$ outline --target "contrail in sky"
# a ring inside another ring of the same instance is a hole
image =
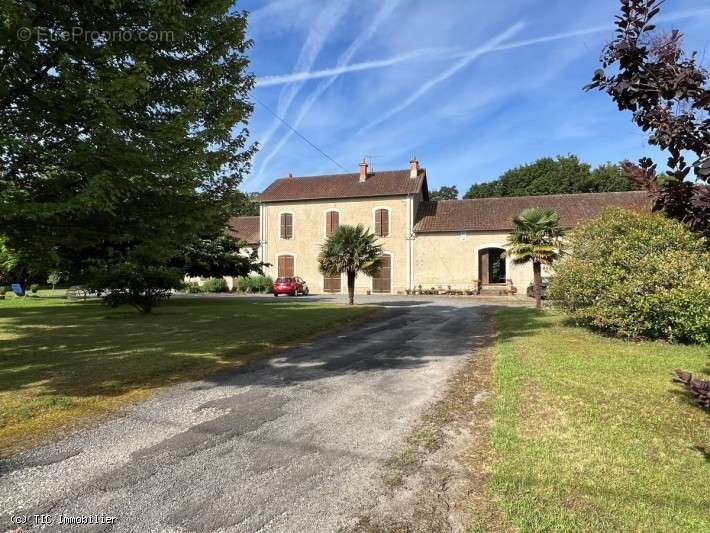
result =
[[[265,76],[257,79],[257,87],[264,87],[287,84],[305,80],[331,77],[351,72],[382,68],[424,56],[432,56],[438,53],[448,52],[449,50],[442,48],[424,48],[384,59],[359,62],[341,66],[308,72],[300,72],[283,75]]]
[[[338,78],[339,74],[335,75],[320,82],[319,84],[300,108],[299,113],[291,129],[286,132],[276,145],[263,160],[258,171],[255,182],[259,183],[270,161],[277,155],[293,134],[295,129],[299,126],[317,100]],[[346,50],[341,54],[337,61],[335,69],[341,69],[346,68],[354,55],[366,42],[370,40],[377,31],[379,27],[391,14],[396,8],[401,0],[390,0],[384,3],[373,20],[365,31],[359,34]]]
[[[371,128],[383,122],[411,105],[422,96],[429,91],[436,85],[446,80],[475,60],[484,54],[490,52],[510,37],[522,30],[526,25],[522,22],[518,22],[481,46],[461,56],[461,59],[437,76],[430,79],[419,87],[416,91],[403,102],[386,113],[368,125],[364,127],[361,131]]]
[[[291,74],[264,76],[257,79],[257,88],[288,84],[307,80],[337,76],[348,73],[383,68],[422,57],[463,57],[471,53],[471,51],[460,52],[455,49],[437,48],[423,48],[406,53],[383,59],[366,61],[330,68],[310,71],[295,72]],[[512,42],[491,48],[487,53],[512,49],[599,33],[613,31],[616,27],[608,24],[594,27],[557,33],[530,39]],[[710,7],[701,9],[681,11],[657,17],[658,22],[669,22],[699,16],[710,15]]]

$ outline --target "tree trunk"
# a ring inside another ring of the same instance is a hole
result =
[[[348,270],[347,275],[348,292],[349,300],[349,304],[352,305],[354,304],[354,300],[355,278],[355,272],[349,271]]]
[[[534,285],[534,290],[536,302],[536,306],[538,309],[542,308],[542,297],[541,292],[542,288],[541,263],[538,261],[533,261]]]

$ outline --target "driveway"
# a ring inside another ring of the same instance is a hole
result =
[[[365,300],[385,306],[379,317],[363,327],[321,339],[235,373],[170,387],[94,427],[14,458],[0,468],[0,525],[12,529],[11,516],[51,515],[51,531],[76,530],[76,526],[58,524],[59,515],[116,517],[114,523],[82,526],[80,531],[335,531],[353,524],[354,515],[374,504],[382,488],[380,471],[385,461],[403,447],[406,434],[423,410],[440,396],[447,379],[469,355],[487,308],[471,299],[373,297]],[[21,529],[30,529],[32,517]]]

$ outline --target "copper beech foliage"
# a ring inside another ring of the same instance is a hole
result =
[[[621,14],[616,17],[616,37],[604,50],[601,58],[602,68],[597,70],[591,83],[584,89],[605,91],[622,111],[632,111],[634,121],[648,136],[649,143],[668,151],[668,174],[674,178],[661,184],[657,178],[656,165],[650,158],[642,158],[637,164],[627,161],[622,164],[629,177],[649,190],[655,200],[657,209],[661,209],[669,216],[681,221],[693,230],[710,238],[710,90],[707,86],[709,72],[697,63],[695,52],[688,54],[682,49],[682,35],[677,29],[667,34],[657,31],[652,21],[660,12],[663,0],[621,0]],[[688,162],[685,157],[694,157],[694,161]]]

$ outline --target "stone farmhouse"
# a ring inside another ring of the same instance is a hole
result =
[[[557,210],[563,228],[571,228],[582,221],[596,216],[610,205],[645,211],[650,203],[644,191],[477,199],[430,202],[426,171],[414,157],[408,169],[372,172],[363,160],[357,173],[303,177],[290,176],[275,180],[258,198],[260,216],[233,218],[230,222],[232,232],[258,250],[260,260],[271,265],[265,272],[272,277],[297,275],[306,280],[312,292],[346,293],[347,289],[345,277],[328,278],[320,273],[317,259],[322,243],[341,224],[363,224],[377,235],[385,253],[385,266],[375,277],[359,276],[356,281],[356,292],[395,294],[418,288],[443,288],[524,292],[532,280],[532,265],[516,265],[504,253],[513,218],[526,208],[535,206]]]

